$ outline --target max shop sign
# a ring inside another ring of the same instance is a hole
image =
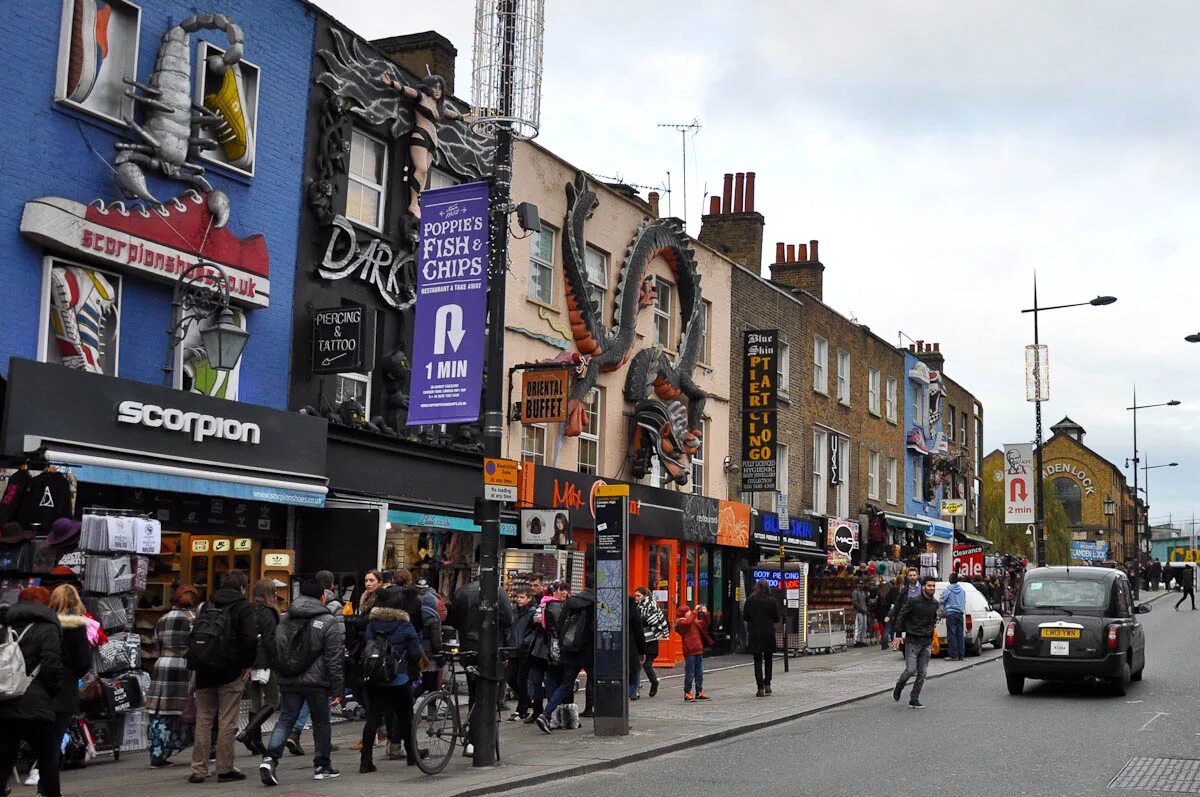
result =
[[[1068,463],[1059,463],[1046,466],[1044,470],[1044,476],[1049,477],[1061,473],[1069,474],[1077,479],[1085,490],[1086,494],[1091,495],[1095,493],[1094,485],[1083,469]]]
[[[312,372],[318,374],[357,372],[368,372],[374,369],[374,312],[368,312],[362,305],[348,305],[340,307],[319,309],[314,312],[313,331]]]
[[[193,442],[199,443],[210,437],[254,445],[261,444],[261,429],[257,424],[196,412],[185,412],[179,409],[170,407],[165,408],[155,404],[145,404],[131,399],[119,403],[117,410],[117,422],[126,424],[139,425],[151,428],[162,428],[169,431],[191,435]]]

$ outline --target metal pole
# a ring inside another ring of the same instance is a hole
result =
[[[1033,309],[1035,354],[1034,361],[1035,411],[1035,463],[1036,477],[1034,481],[1035,497],[1035,560],[1038,567],[1046,567],[1046,549],[1043,486],[1043,434],[1041,400],[1040,346],[1038,323],[1038,304],[1036,274],[1034,280],[1034,305]]]
[[[1138,472],[1139,462],[1137,436],[1137,413],[1136,384],[1133,388],[1133,454],[1134,476],[1133,507],[1133,517],[1134,523],[1133,534],[1135,549],[1139,535],[1140,528],[1138,508]],[[1128,548],[1128,540],[1124,541]]]
[[[508,218],[511,199],[513,134],[509,122],[498,125],[492,191],[487,350],[483,434],[485,456],[496,458],[502,456],[503,407],[504,322],[508,251]],[[499,630],[497,619],[499,583],[498,555],[500,536],[501,502],[485,501],[481,521],[480,570],[480,600],[481,624],[478,667],[481,676],[476,682],[476,699],[479,705],[471,726],[474,739],[473,765],[478,767],[496,764],[498,740]],[[498,11],[503,29],[501,117],[511,117],[512,87],[515,34],[515,6],[518,0],[500,0]]]

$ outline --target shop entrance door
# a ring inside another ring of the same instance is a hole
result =
[[[659,641],[659,653],[654,665],[670,667],[683,658],[680,639],[673,631],[676,609],[679,602],[678,584],[676,578],[677,568],[675,564],[678,551],[678,542],[673,539],[649,540],[647,550],[647,572],[646,585],[652,592],[656,603],[667,619],[671,632],[668,640]]]

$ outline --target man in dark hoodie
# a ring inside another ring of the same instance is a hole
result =
[[[196,711],[195,735],[189,783],[203,783],[208,775],[208,764],[213,725],[217,725],[216,768],[219,783],[244,780],[245,774],[235,768],[235,739],[238,732],[238,713],[246,682],[245,671],[253,665],[257,651],[258,632],[253,611],[245,596],[248,581],[244,572],[232,569],[223,577],[220,588],[201,606],[189,640],[189,666],[195,673],[195,689],[194,696]],[[197,655],[203,641],[212,653]],[[232,638],[216,640],[200,637],[226,635]]]
[[[301,584],[299,597],[293,602],[276,631],[276,665],[281,695],[280,713],[260,768],[260,776],[265,786],[277,786],[276,767],[303,705],[307,705],[313,722],[314,754],[314,780],[336,779],[341,773],[331,765],[331,725],[330,706],[339,702],[344,690],[344,625],[331,615],[325,605],[325,591],[320,582],[310,578]]]
[[[55,713],[52,700],[61,688],[63,668],[61,656],[61,630],[57,616],[48,607],[27,598],[28,589],[23,591],[17,604],[0,609],[0,620],[6,639],[10,630],[20,637],[19,646],[26,664],[26,673],[35,676],[23,695],[17,698],[0,702],[0,793],[8,794],[7,782],[13,770],[21,740],[27,742],[35,754],[40,775],[38,791],[44,797],[61,797],[59,770],[59,744],[62,738],[55,735]]]
[[[582,669],[593,667],[596,598],[594,590],[587,588],[565,600],[563,606],[559,629],[561,674],[559,680],[551,684],[550,696],[544,709],[536,719],[536,724],[545,733],[551,733],[550,719],[557,708],[575,688],[575,682]]]
[[[519,587],[514,591],[515,613],[506,644],[512,649],[506,663],[506,681],[509,687],[517,697],[517,708],[508,719],[514,721],[524,719],[529,706],[529,653],[533,640],[533,633],[530,625],[534,609],[531,591],[525,587]]]

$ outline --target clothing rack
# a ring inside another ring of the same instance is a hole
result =
[[[83,508],[82,514],[88,514],[109,517],[133,517],[145,519],[154,519],[147,513],[121,509],[93,506]]]

